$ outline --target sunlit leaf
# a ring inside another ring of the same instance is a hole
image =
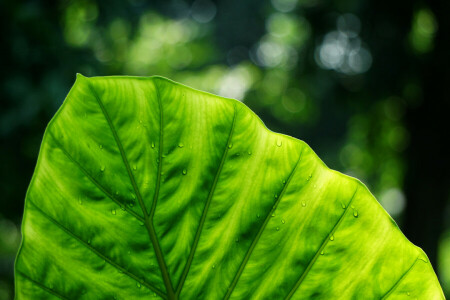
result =
[[[198,91],[159,77],[108,77],[86,78],[80,75],[62,107],[47,128],[35,172],[27,194],[23,225],[23,241],[16,263],[16,299],[136,299],[140,298],[193,299],[338,299],[357,299],[406,298],[431,299],[444,298],[436,277],[425,254],[405,238],[397,226],[360,181],[329,169],[303,141],[269,131],[243,103]]]

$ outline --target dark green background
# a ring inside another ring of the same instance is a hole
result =
[[[0,4],[0,61],[0,198],[0,300],[13,298],[13,267],[15,255],[20,242],[20,225],[25,195],[36,161],[45,126],[61,104],[78,72],[86,76],[107,75],[161,75],[202,90],[241,100],[259,115],[270,129],[305,140],[331,168],[361,179],[398,223],[407,237],[427,252],[448,297],[450,290],[450,252],[449,149],[445,146],[449,136],[450,80],[450,1],[437,1],[299,0],[145,1],[139,0],[117,1],[20,1],[2,0]]]

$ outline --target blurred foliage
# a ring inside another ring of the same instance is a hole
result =
[[[158,74],[202,90],[243,101],[260,116],[270,129],[297,137],[308,142],[329,167],[362,179],[411,240],[426,251],[435,267],[446,293],[450,293],[450,224],[443,222],[450,219],[448,178],[414,171],[423,161],[414,160],[425,150],[412,145],[423,144],[432,149],[443,146],[434,140],[413,142],[417,135],[417,116],[423,110],[428,112],[430,83],[444,73],[424,75],[425,66],[439,68],[438,54],[448,50],[440,40],[450,28],[443,17],[449,5],[426,5],[418,0],[389,5],[366,0],[297,0],[243,1],[179,0],[146,2],[142,0],[115,1],[74,0],[44,1],[6,1],[0,3],[2,58],[0,89],[1,191],[2,198],[0,218],[0,300],[13,298],[13,262],[20,240],[20,224],[26,189],[33,171],[45,126],[61,104],[78,72],[87,76],[124,74],[144,76]],[[416,184],[420,185],[422,176],[431,177],[442,190],[441,201],[420,207],[422,201],[432,200],[414,198]],[[429,114],[423,117],[424,124],[442,119]],[[429,207],[434,211],[419,219],[412,218]],[[438,136],[445,133],[446,128],[436,125],[433,134]],[[448,166],[448,157],[437,157],[443,167]],[[411,226],[411,218],[422,232],[416,234]],[[431,237],[429,242],[422,239],[422,235]]]

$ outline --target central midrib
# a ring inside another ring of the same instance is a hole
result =
[[[157,85],[154,82],[157,95],[158,104],[160,109],[160,131],[159,152],[158,169],[157,184],[153,204],[149,215],[146,208],[130,167],[129,163],[120,140],[113,124],[102,102],[90,82],[88,80],[88,84],[93,93],[112,132],[116,143],[118,147],[132,185],[142,211],[144,216],[144,223],[155,252],[156,257],[160,268],[167,294],[168,299],[174,299],[176,298],[168,272],[152,221],[156,204],[156,199],[158,198],[160,182],[160,178],[163,138],[163,121],[162,114],[163,116],[161,101]]]

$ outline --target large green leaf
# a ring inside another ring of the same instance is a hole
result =
[[[23,224],[23,241],[15,266],[17,299],[131,299],[153,297],[172,299],[290,299],[404,299],[440,299],[444,297],[431,265],[422,250],[409,242],[363,184],[357,180],[329,169],[303,141],[269,131],[255,115],[242,103],[195,90],[160,77],[106,77],[86,78],[80,75],[64,103],[45,132],[36,169],[27,194]]]

